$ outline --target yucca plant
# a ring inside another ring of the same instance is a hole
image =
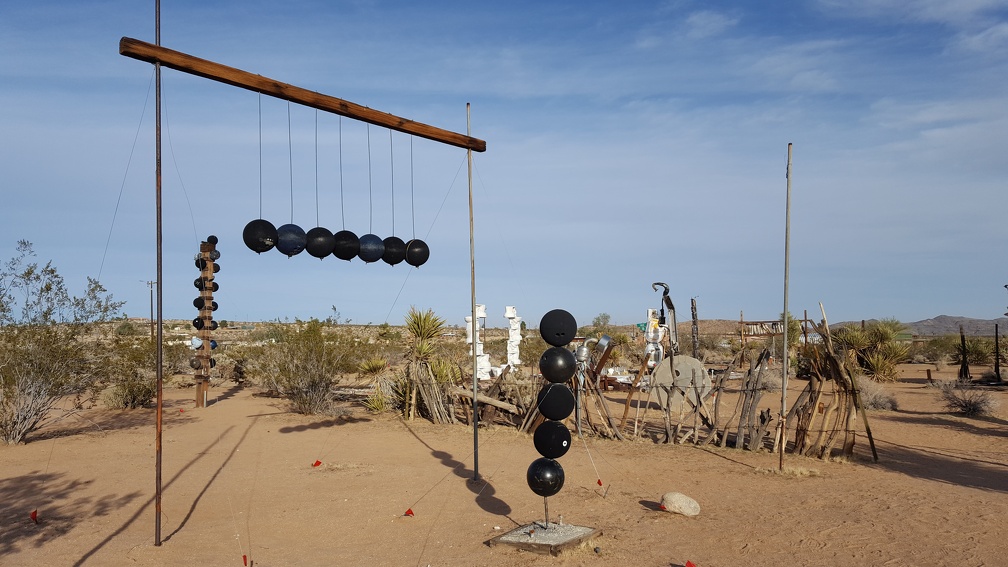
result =
[[[403,398],[401,406],[405,415],[411,419],[415,416],[419,409],[425,411],[430,419],[437,423],[451,422],[454,418],[446,404],[447,396],[445,389],[446,383],[439,380],[435,367],[443,368],[437,357],[437,346],[434,339],[440,335],[445,325],[444,320],[434,314],[432,310],[421,311],[412,306],[406,317],[406,327],[413,340],[409,350],[407,363],[401,374],[405,387],[402,393]]]
[[[977,337],[971,337],[966,339],[966,355],[968,364],[990,364],[993,359],[993,342],[989,339]],[[962,353],[961,348],[956,348],[951,358],[954,363],[960,363],[962,358]]]
[[[363,377],[374,378],[387,370],[389,365],[387,359],[380,357],[372,357],[361,362],[358,367],[359,374]]]
[[[895,381],[898,376],[898,365],[906,360],[909,354],[909,345],[899,341],[899,337],[905,330],[903,324],[894,319],[884,319],[872,323],[864,328],[852,324],[844,325],[833,333],[833,341],[848,353],[849,357],[868,377],[877,381]]]
[[[406,317],[406,326],[407,330],[413,338],[415,342],[428,342],[440,335],[444,328],[445,324],[445,320],[435,315],[431,309],[421,312],[412,306]]]

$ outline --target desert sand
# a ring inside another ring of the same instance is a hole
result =
[[[880,459],[873,463],[866,437],[860,432],[853,459],[825,461],[785,455],[785,474],[778,474],[778,455],[725,448],[658,444],[647,438],[627,442],[576,436],[571,451],[559,459],[566,472],[565,486],[549,500],[550,521],[599,528],[602,534],[555,557],[487,543],[491,538],[544,518],[543,499],[532,493],[524,480],[528,464],[538,457],[530,437],[500,424],[480,429],[478,463],[481,481],[474,481],[473,433],[469,425],[445,426],[372,413],[351,404],[339,418],[289,414],[283,401],[228,383],[212,389],[210,406],[196,409],[191,388],[165,390],[161,546],[155,546],[155,410],[112,411],[96,407],[48,425],[22,446],[0,447],[0,565],[343,565],[434,566],[616,565],[665,566],[692,563],[700,567],[767,565],[1008,565],[1008,390],[994,392],[1001,406],[994,417],[969,418],[948,413],[923,378],[925,366],[906,365],[900,382],[886,386],[899,402],[899,410],[868,412]],[[700,516],[689,518],[660,511],[657,502],[669,490],[688,494],[702,506]],[[768,395],[762,406],[779,407],[779,396]],[[611,402],[622,404],[624,392],[608,392]],[[805,383],[792,380],[791,400]]]

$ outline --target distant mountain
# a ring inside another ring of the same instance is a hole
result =
[[[995,323],[1002,335],[1008,336],[1008,317],[988,320],[953,316],[941,315],[933,318],[915,322],[903,322],[909,333],[915,336],[933,336],[958,335],[960,324],[966,336],[982,336],[993,337]],[[830,325],[831,328],[852,324],[860,325],[861,321],[855,322],[844,322]],[[869,324],[878,320],[872,319],[863,322]]]
[[[958,335],[960,324],[965,334],[969,336],[993,336],[996,323],[1000,334],[1008,334],[1008,316],[989,320],[941,315],[930,319],[909,323],[904,323],[914,335],[925,336]]]

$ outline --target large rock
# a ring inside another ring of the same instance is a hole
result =
[[[695,500],[681,493],[675,492],[668,492],[662,496],[661,503],[662,509],[668,512],[679,514],[690,517],[698,516],[700,513],[700,506]]]

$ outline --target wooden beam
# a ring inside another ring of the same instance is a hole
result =
[[[120,41],[119,51],[121,55],[152,63],[158,63],[169,68],[271,96],[313,108],[451,145],[480,152],[486,151],[486,142],[466,135],[446,130],[379,111],[351,102],[312,91],[255,74],[128,37],[123,37]]]

